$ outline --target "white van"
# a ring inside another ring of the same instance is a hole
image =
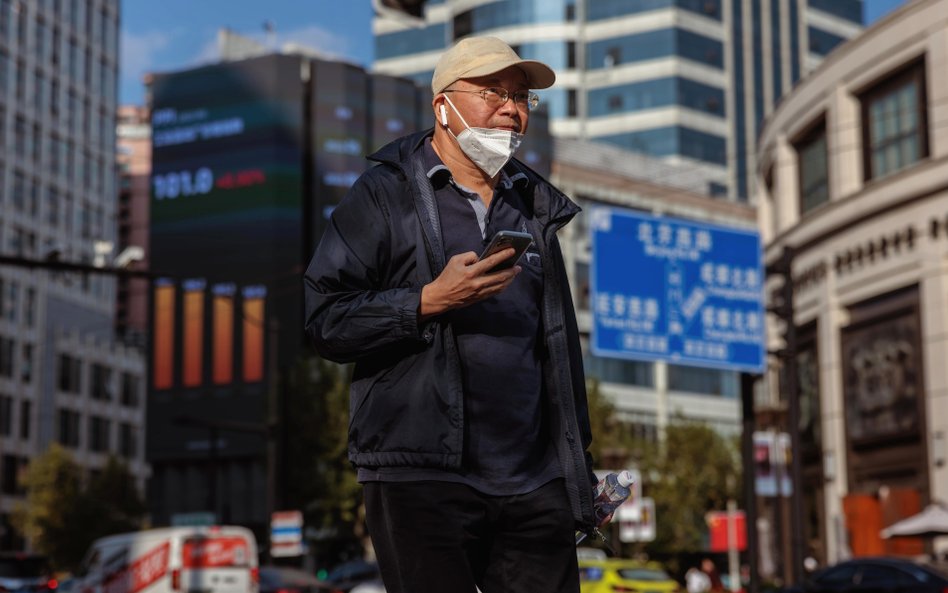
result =
[[[251,530],[238,526],[209,526],[205,527],[174,527],[153,529],[104,537],[94,542],[69,588],[69,593],[259,593],[259,577],[256,540]]]

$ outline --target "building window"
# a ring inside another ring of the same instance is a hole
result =
[[[66,393],[73,393],[77,394],[81,392],[81,384],[82,364],[80,360],[62,353],[59,357],[59,369],[58,382],[59,390]]]
[[[606,52],[604,60],[604,67],[611,67],[620,64],[622,59],[622,48],[617,46],[609,47]]]
[[[584,366],[588,377],[594,378],[602,382],[650,387],[654,387],[654,366],[652,362],[625,360],[596,356],[589,353],[584,359]]]
[[[14,358],[15,342],[10,338],[0,336],[0,376],[9,378],[13,377]]]
[[[32,404],[29,400],[22,400],[20,414],[19,422],[20,438],[23,440],[29,440],[31,432]]]
[[[58,438],[59,443],[67,447],[74,448],[78,448],[80,440],[80,413],[66,409],[60,409],[58,413],[58,425],[59,429]]]
[[[140,399],[139,395],[140,383],[139,377],[131,373],[126,372],[122,374],[122,382],[120,402],[123,406],[132,407],[138,407]]]
[[[739,394],[739,374],[732,371],[724,371],[715,369],[694,367],[668,364],[668,385],[670,390],[720,396],[727,398],[736,398]]]
[[[0,477],[0,490],[3,494],[12,495],[22,495],[24,490],[19,483],[19,475],[21,470],[25,468],[28,460],[12,455],[6,454],[2,456],[2,477]]]
[[[876,179],[899,170],[928,156],[927,109],[924,60],[919,60],[905,69],[875,86],[861,96],[863,123],[863,137],[865,180]]]
[[[111,369],[101,364],[94,363],[91,368],[91,397],[98,400],[111,401],[112,397],[111,392]]]
[[[13,414],[13,398],[7,395],[0,395],[0,436],[10,437],[13,434],[12,430],[13,424],[12,418]]]
[[[119,427],[119,448],[118,452],[121,457],[128,459],[132,459],[137,455],[138,447],[137,431],[135,426],[127,423],[122,423]]]
[[[17,319],[19,286],[15,281],[0,279],[0,319],[5,319],[14,323]]]
[[[469,10],[455,16],[453,20],[453,32],[455,41],[473,33],[473,10]]]
[[[568,89],[567,94],[567,116],[572,117],[576,117],[578,113],[577,98],[577,93],[576,89]]]
[[[110,439],[109,437],[110,429],[110,422],[108,419],[96,416],[91,416],[89,420],[89,447],[92,452],[108,452]]]
[[[795,145],[798,157],[800,196],[800,212],[805,213],[820,205],[829,201],[829,183],[827,142],[825,120],[821,120],[818,124],[805,134]]]
[[[33,361],[33,357],[34,349],[32,344],[24,343],[22,346],[22,356],[20,372],[20,378],[23,383],[31,383],[32,379]]]

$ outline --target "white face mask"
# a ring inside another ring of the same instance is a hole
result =
[[[462,151],[483,171],[491,178],[495,177],[511,158],[521,143],[524,135],[513,131],[487,128],[473,128],[469,126],[450,100],[446,96],[445,99],[460,119],[466,129],[456,136],[447,128],[449,132],[454,136]]]

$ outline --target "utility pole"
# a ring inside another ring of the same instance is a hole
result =
[[[781,278],[780,289],[774,293],[774,303],[768,309],[784,322],[783,340],[785,344],[777,355],[782,359],[784,383],[780,388],[787,403],[787,430],[790,436],[791,445],[790,473],[792,488],[790,495],[790,551],[792,584],[800,584],[803,580],[803,559],[804,555],[801,468],[799,430],[799,379],[797,365],[797,330],[794,315],[794,286],[792,268],[795,253],[792,247],[785,245],[783,251],[777,261],[767,267],[767,275]]]

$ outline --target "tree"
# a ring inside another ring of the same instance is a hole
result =
[[[610,469],[616,469],[627,466],[631,455],[635,453],[637,442],[628,426],[617,418],[615,407],[609,399],[600,392],[598,380],[592,379],[587,379],[586,386],[589,417],[593,438],[592,443],[589,449],[597,468]]]
[[[21,485],[26,491],[25,503],[17,504],[11,517],[14,528],[30,541],[37,550],[49,556],[51,564],[58,569],[69,568],[74,558],[83,551],[77,552],[75,548],[79,545],[73,532],[78,500],[80,496],[82,471],[67,451],[55,442],[45,454],[33,459],[21,477]]]
[[[683,553],[702,551],[707,530],[705,515],[709,510],[725,510],[728,498],[739,500],[741,480],[739,450],[736,439],[726,438],[705,424],[678,418],[667,427],[663,443],[640,443],[641,456],[636,461],[642,473],[646,494],[655,500],[657,524],[656,539],[645,547],[649,552],[663,556],[673,556]]]
[[[347,447],[349,416],[349,389],[351,368],[335,364],[316,357],[300,359],[289,372],[283,428],[286,432],[286,501],[290,508],[303,509],[306,526],[317,529],[323,537],[316,545],[318,554],[331,564],[361,550],[364,531],[360,514],[362,490],[356,479],[356,472],[347,459]]]
[[[666,429],[663,441],[655,442],[635,437],[630,426],[617,416],[615,406],[600,390],[595,379],[587,383],[587,397],[593,440],[590,451],[598,468],[637,467],[641,472],[643,495],[655,500],[657,523],[656,540],[644,546],[634,546],[637,551],[646,551],[655,556],[671,559],[680,554],[699,552],[704,548],[706,531],[705,514],[711,510],[724,510],[729,497],[740,501],[741,469],[738,441],[723,436],[705,424],[676,417]]]
[[[97,538],[111,534],[140,528],[145,508],[131,475],[124,464],[111,458],[103,470],[83,485],[83,470],[74,460],[69,452],[54,442],[45,454],[33,459],[22,476],[21,483],[26,492],[25,501],[15,508],[11,519],[14,528],[31,541],[35,549],[48,556],[53,567],[58,570],[74,570],[91,544]]]

